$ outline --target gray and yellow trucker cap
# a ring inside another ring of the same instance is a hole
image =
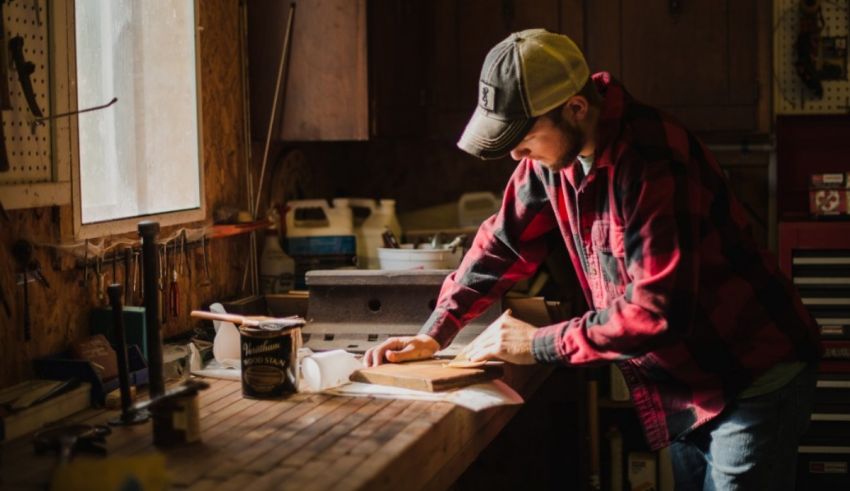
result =
[[[480,76],[477,106],[457,145],[466,152],[483,159],[496,159],[504,156],[522,140],[535,122],[535,118],[559,106],[581,90],[589,78],[589,69],[581,52],[574,42],[566,36],[549,32],[543,29],[531,29],[514,33],[496,45],[486,56]]]

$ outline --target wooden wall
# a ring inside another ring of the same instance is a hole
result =
[[[59,235],[60,213],[55,208],[9,211],[9,222],[0,219],[0,286],[13,311],[10,319],[0,307],[0,388],[32,376],[30,360],[65,350],[71,342],[88,335],[89,309],[99,303],[95,292],[81,287],[82,271],[74,269],[70,258],[63,257],[59,270],[53,270],[53,248],[37,247],[35,256],[41,263],[51,287],[49,291],[32,282],[29,287],[32,328],[32,341],[24,342],[22,323],[23,319],[22,288],[15,285],[15,268],[11,253],[12,244],[18,239],[26,239],[39,244],[55,243]],[[208,216],[217,207],[223,205],[245,207],[243,112],[239,19],[240,15],[239,0],[205,0],[199,3],[202,30],[200,51],[202,62],[203,145]],[[214,300],[238,295],[249,248],[247,236],[216,240],[211,244],[209,261],[213,285],[205,287],[194,286],[184,279],[179,287],[182,294],[181,317],[168,321],[163,335],[170,336],[190,330],[195,323],[186,314],[191,308],[198,308]],[[200,251],[193,250],[193,259],[197,272],[201,265]],[[112,280],[107,274],[107,284]]]

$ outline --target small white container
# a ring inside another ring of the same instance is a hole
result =
[[[353,211],[354,231],[356,242],[358,261],[358,267],[368,269],[376,269],[380,267],[376,249],[383,246],[383,234],[388,228],[398,239],[402,236],[401,229],[395,214],[395,200],[387,199],[380,200],[363,198],[349,198],[349,202]]]
[[[456,269],[463,255],[462,248],[458,247],[453,253],[450,249],[434,249],[426,248],[414,249],[412,244],[403,244],[401,248],[378,248],[378,256],[380,268],[384,270],[433,269]]]

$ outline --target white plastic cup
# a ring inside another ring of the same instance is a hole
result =
[[[317,392],[342,385],[349,382],[349,375],[361,367],[353,354],[340,349],[313,354],[302,359],[301,373],[304,384],[308,390]]]

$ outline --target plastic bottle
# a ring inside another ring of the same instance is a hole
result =
[[[285,293],[295,288],[295,263],[292,257],[286,254],[281,246],[280,241],[276,228],[269,228],[266,234],[265,242],[260,262],[260,284],[261,292],[265,294],[274,293]],[[272,223],[277,223],[274,219]]]
[[[383,233],[387,230],[391,231],[397,239],[401,241],[401,228],[395,214],[395,200],[390,199],[350,198],[350,205],[353,211],[358,261],[358,266],[367,269],[376,269],[380,267],[378,256],[378,248],[383,247]]]

